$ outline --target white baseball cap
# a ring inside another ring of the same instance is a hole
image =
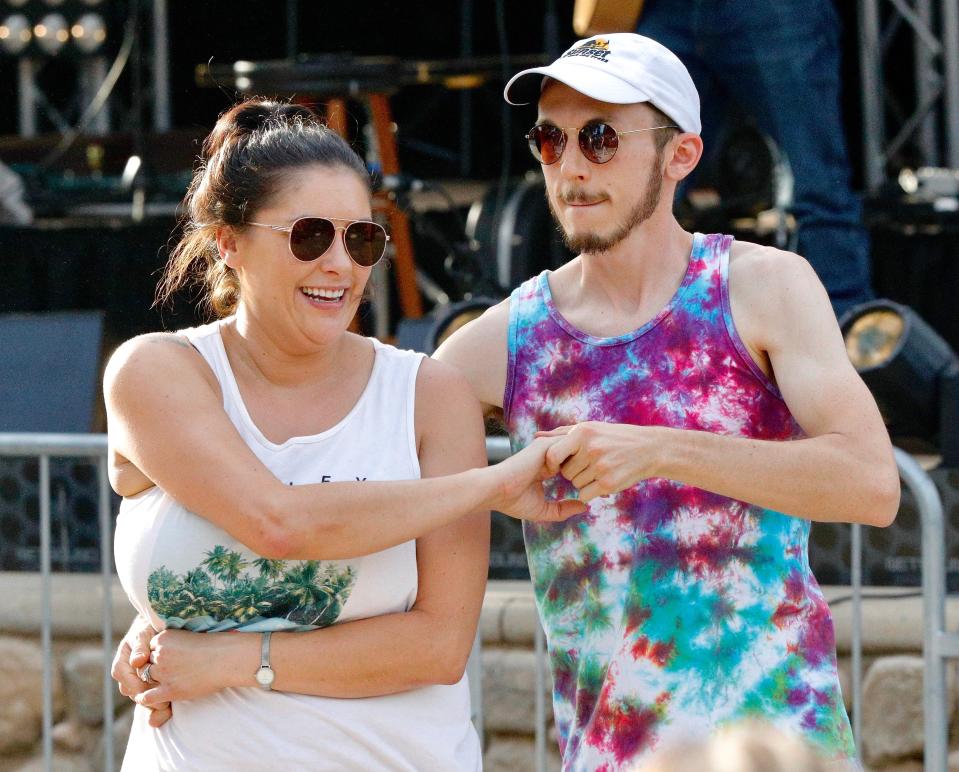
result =
[[[701,134],[700,101],[696,87],[686,68],[675,54],[652,39],[633,33],[611,33],[578,41],[550,65],[524,70],[512,77],[504,88],[504,97],[508,103],[515,105],[527,104],[538,99],[546,77],[552,78],[594,99],[610,103],[627,104],[649,102],[673,119],[683,131]]]

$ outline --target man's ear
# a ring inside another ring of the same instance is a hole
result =
[[[689,175],[699,163],[703,153],[703,143],[700,135],[689,133],[682,133],[673,138],[670,143],[671,151],[667,148],[666,156],[667,162],[664,171],[664,177],[679,182]]]
[[[237,234],[235,230],[232,226],[225,225],[218,228],[216,232],[216,242],[219,258],[225,262],[227,266],[234,269],[238,268],[241,262],[237,246]]]

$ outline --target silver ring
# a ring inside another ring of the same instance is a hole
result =
[[[153,662],[149,662],[143,669],[140,674],[140,678],[143,682],[147,683],[151,683],[152,679],[150,674],[150,670],[152,666]]]

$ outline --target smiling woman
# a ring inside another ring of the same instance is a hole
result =
[[[489,509],[552,522],[584,509],[576,502],[546,504],[538,479],[550,439],[490,469],[485,467],[482,412],[466,381],[444,365],[348,331],[373,267],[385,251],[387,233],[372,220],[369,177],[359,157],[305,107],[251,100],[225,113],[208,139],[188,196],[186,234],[167,267],[161,297],[192,281],[202,284],[218,321],[174,334],[148,335],[125,343],[112,357],[105,376],[113,486],[125,497],[117,521],[115,550],[118,575],[139,616],[114,660],[114,677],[138,706],[123,769],[479,769],[479,741],[470,723],[466,666],[486,582]],[[229,629],[254,635],[212,635]]]

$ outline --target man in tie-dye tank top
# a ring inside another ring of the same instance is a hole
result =
[[[804,737],[839,766],[854,766],[855,749],[838,682],[832,619],[806,557],[811,520],[889,525],[898,507],[899,483],[890,444],[874,400],[850,364],[826,293],[808,263],[796,255],[718,235],[688,234],[672,215],[673,192],[702,157],[698,96],[685,68],[666,48],[635,34],[615,34],[578,42],[550,66],[520,73],[506,87],[509,101],[538,101],[539,117],[527,139],[542,168],[551,211],[577,258],[524,283],[505,301],[451,337],[436,355],[460,367],[487,408],[502,407],[514,449],[547,430],[561,436],[549,453],[555,496],[577,495],[590,504],[587,512],[560,524],[524,524],[529,563],[552,666],[555,718],[565,770],[625,770],[642,762],[655,749],[751,717]]]

